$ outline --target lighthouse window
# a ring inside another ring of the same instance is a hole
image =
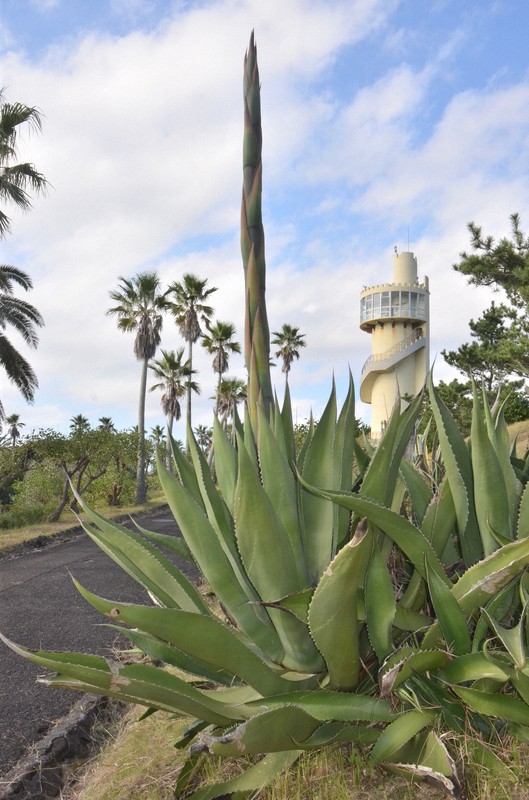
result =
[[[381,293],[381,317],[388,317],[390,314],[390,292],[386,291]]]
[[[411,303],[410,312],[410,316],[413,317],[417,317],[417,293],[415,292],[411,292],[410,295]]]
[[[421,318],[424,318],[425,314],[425,296],[421,294],[418,295],[417,310],[417,316]]]
[[[409,317],[409,292],[404,292],[404,290],[401,294],[401,316],[405,317]]]
[[[381,302],[380,293],[377,293],[372,296],[373,300],[373,318],[376,318],[380,316],[381,304]]]
[[[391,317],[400,316],[400,291],[391,291]]]

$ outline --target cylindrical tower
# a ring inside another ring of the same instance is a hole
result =
[[[360,328],[371,334],[371,355],[364,364],[361,375],[360,396],[362,401],[372,405],[371,427],[372,437],[377,440],[383,432],[396,402],[400,399],[403,408],[422,389],[429,367],[429,296],[428,279],[425,275],[423,284],[418,282],[417,261],[413,253],[404,252],[394,255],[394,273],[393,282],[364,288],[361,293]]]

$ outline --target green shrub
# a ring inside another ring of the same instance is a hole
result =
[[[0,526],[4,528],[18,527],[44,521],[57,505],[61,494],[64,478],[59,467],[52,460],[45,460],[36,464],[20,479],[13,484],[13,494],[11,503],[0,517]]]

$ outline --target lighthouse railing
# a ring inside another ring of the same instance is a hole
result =
[[[372,363],[383,361],[409,348],[422,339],[426,339],[420,330],[416,330],[409,336],[399,342],[387,350],[381,353],[373,354],[366,360],[362,368],[362,375]]]

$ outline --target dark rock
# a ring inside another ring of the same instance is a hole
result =
[[[64,764],[87,758],[96,747],[92,735],[92,730],[96,722],[117,717],[122,714],[127,706],[123,703],[90,695],[84,695],[75,705],[67,716],[58,722],[42,740],[35,746],[33,751],[13,768],[0,782],[0,800],[45,800],[59,796],[65,780]]]

